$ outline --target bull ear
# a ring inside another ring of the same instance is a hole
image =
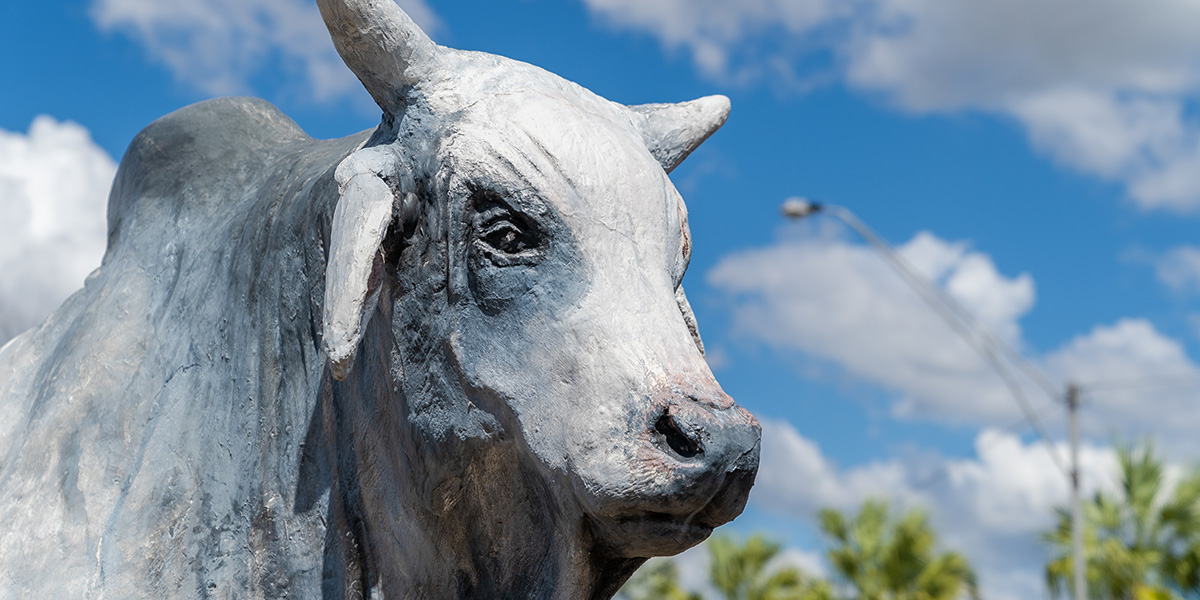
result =
[[[398,115],[403,109],[404,90],[422,81],[435,69],[440,49],[393,0],[317,0],[318,7],[339,55],[360,80],[379,106],[389,115]]]
[[[722,95],[715,95],[677,104],[647,104],[628,107],[637,115],[643,139],[651,153],[668,173],[676,167],[695,149],[725,123],[730,111],[730,100]]]
[[[401,201],[399,191],[384,180],[385,176],[394,181],[406,181],[403,162],[391,147],[383,146],[359,150],[341,162],[335,172],[339,195],[331,227],[329,258],[326,269],[322,344],[330,363],[332,375],[337,380],[345,380],[353,363],[366,326],[377,305],[383,276],[383,258],[381,246],[389,227],[398,214],[403,217],[415,203],[415,197],[409,192]]]
[[[683,287],[681,285],[676,288],[675,294],[678,306],[695,344],[703,357],[707,354],[701,337],[696,319]]]

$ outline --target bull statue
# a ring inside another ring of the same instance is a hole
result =
[[[691,249],[685,206],[667,174],[725,121],[730,106],[723,96],[675,104],[624,106],[523,62],[437,46],[391,0],[318,0],[338,52],[384,111],[378,128],[339,140],[313,140],[273,106],[259,99],[225,98],[190,106],[155,121],[132,140],[111,190],[107,249],[102,265],[45,323],[4,345],[0,357],[0,598],[609,598],[647,557],[682,552],[742,512],[757,469],[760,433],[756,420],[722,391],[707,365],[682,284]]]

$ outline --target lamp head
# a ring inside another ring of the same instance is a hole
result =
[[[805,218],[822,209],[822,204],[802,197],[790,197],[784,201],[781,207],[782,212],[786,217],[797,220]]]

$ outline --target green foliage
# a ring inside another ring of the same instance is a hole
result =
[[[742,544],[728,536],[716,535],[708,541],[710,556],[710,582],[724,600],[834,600],[832,588],[828,582],[809,576],[797,568],[785,565],[772,567],[769,563],[779,555],[780,546],[761,535],[752,536]],[[627,600],[704,600],[700,594],[686,591],[680,586],[677,569],[671,560],[650,561],[621,590],[618,597]]]
[[[1147,443],[1141,447],[1121,446],[1117,451],[1120,485],[1116,493],[1099,492],[1083,506],[1086,567],[1085,574],[1090,598],[1094,600],[1171,600],[1200,597],[1200,471],[1194,470],[1185,474],[1172,490],[1168,491],[1163,460],[1155,454],[1153,444]],[[1072,516],[1068,508],[1058,508],[1056,527],[1042,535],[1056,553],[1046,567],[1047,586],[1056,597],[1069,597],[1073,592]]]
[[[722,600],[959,600],[965,596],[978,599],[975,574],[963,556],[954,552],[937,552],[935,536],[923,511],[913,510],[893,518],[885,501],[868,501],[852,520],[831,508],[820,512],[820,527],[832,543],[828,556],[834,570],[846,584],[838,588],[828,581],[808,575],[796,567],[777,564],[781,545],[759,534],[740,542],[729,536],[715,535],[707,543],[710,559],[710,584]],[[669,559],[647,563],[618,594],[624,600],[704,600],[701,595],[684,591],[680,586],[676,566]],[[1137,600],[1160,600],[1148,596]]]
[[[878,500],[868,500],[852,520],[832,509],[822,510],[819,515],[820,528],[833,543],[829,553],[829,559],[836,573],[857,592],[854,597],[858,600],[956,600],[965,594],[978,599],[976,578],[966,559],[956,552],[935,552],[936,538],[923,511],[911,510],[893,519],[886,502]]]
[[[783,566],[767,571],[768,563],[777,556],[780,550],[779,544],[758,533],[740,544],[731,537],[721,535],[715,536],[707,543],[711,558],[710,567],[711,582],[725,600],[833,600],[832,590],[827,582],[811,578],[795,567]]]
[[[618,597],[628,600],[703,600],[699,594],[687,592],[680,586],[677,568],[673,561],[666,559],[649,561],[643,568],[639,569],[620,591]]]

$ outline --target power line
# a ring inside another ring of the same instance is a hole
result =
[[[816,205],[845,223],[853,229],[885,258],[917,294],[920,299],[987,361],[1001,378],[1015,400],[1025,418],[1037,433],[1056,467],[1068,479],[1071,475],[1064,466],[1053,446],[1051,438],[1020,383],[1006,363],[1014,364],[1023,371],[1028,379],[1039,386],[1052,398],[1058,398],[1062,391],[1053,381],[1008,344],[995,336],[943,289],[915,272],[892,248],[884,239],[847,209],[834,205]]]
[[[1073,384],[1066,387],[1064,396],[1069,413],[1069,430],[1071,467],[1069,472],[1063,465],[1048,433],[1020,383],[1006,363],[1011,363],[1051,398],[1056,400],[1064,390],[1004,340],[998,338],[971,313],[964,308],[940,286],[917,274],[893,249],[887,242],[846,208],[834,205],[826,206],[793,197],[784,203],[783,211],[788,217],[801,218],[822,210],[829,212],[853,229],[882,255],[927,305],[988,362],[1005,383],[1027,421],[1038,434],[1042,443],[1055,466],[1070,482],[1072,495],[1072,544],[1075,600],[1084,600],[1088,591],[1084,570],[1084,558],[1079,441],[1078,412],[1080,404],[1080,387]]]
[[[1167,387],[1200,387],[1200,373],[1191,373],[1187,374],[1148,376],[1136,378],[1111,380],[1102,380],[1083,383],[1078,386],[1082,389],[1093,393],[1100,392],[1133,391],[1141,389],[1153,389]]]

